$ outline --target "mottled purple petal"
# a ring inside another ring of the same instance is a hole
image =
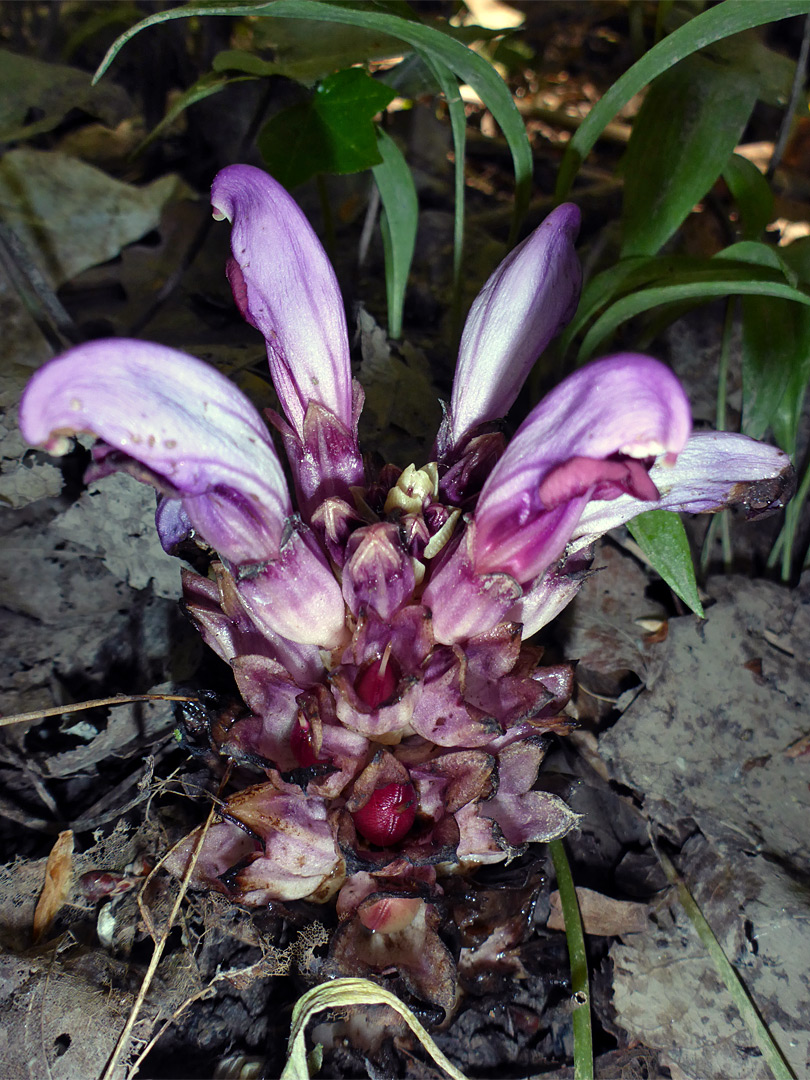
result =
[[[504,837],[510,845],[518,845],[528,842],[545,842],[563,836],[575,827],[581,816],[572,811],[558,796],[544,792],[530,791],[523,794],[498,794],[495,798],[479,804],[481,814],[496,821]]]
[[[292,900],[307,897],[323,902],[342,885],[345,874],[345,866],[336,846],[334,830],[328,820],[323,799],[309,796],[277,779],[240,791],[223,804],[221,813],[225,820],[212,826],[204,838],[192,879],[192,886],[214,888],[249,906],[262,906],[273,900]],[[200,827],[173,849],[165,864],[168,870],[179,877],[184,873],[198,843]]]
[[[382,620],[388,620],[410,600],[415,586],[415,579],[413,561],[401,545],[398,527],[394,523],[381,522],[359,529],[352,534],[347,545],[347,560],[343,569],[343,594],[349,608],[356,615],[371,608]]]
[[[261,631],[250,617],[239,599],[235,581],[220,563],[214,562],[211,568],[215,581],[183,569],[182,574],[184,609],[201,634],[206,644],[229,664],[235,657],[256,655],[267,657],[282,664],[300,687],[308,687],[318,682],[324,671],[322,660],[317,646],[294,642],[271,631],[266,625]]]
[[[532,581],[560,557],[591,499],[611,500],[628,491],[638,506],[656,492],[646,476],[647,468],[659,454],[673,461],[688,439],[691,425],[689,405],[678,379],[660,362],[638,354],[621,354],[591,364],[564,380],[533,411],[523,423],[484,486],[475,513],[474,563],[478,573],[506,572],[522,584]]]
[[[421,694],[410,721],[414,731],[425,739],[440,746],[451,748],[471,748],[484,746],[501,734],[502,729],[495,718],[465,702],[462,685],[463,669],[455,652],[449,648],[436,648],[425,666]]]
[[[163,346],[136,341],[111,339],[91,342],[73,349],[45,366],[29,381],[20,406],[20,426],[27,441],[59,454],[68,449],[67,436],[89,431],[103,441],[98,456],[105,472],[119,467],[155,484],[163,494],[181,502],[184,513],[201,538],[238,566],[277,557],[285,520],[293,511],[283,474],[266,426],[255,408],[231,382],[207,364]],[[179,508],[172,507],[176,523]]]
[[[521,595],[520,585],[507,574],[478,574],[474,568],[472,552],[476,525],[472,521],[458,543],[448,551],[441,564],[436,567],[423,594],[423,603],[432,610],[433,630],[436,641],[449,644],[475,637],[488,631],[505,617],[506,613]]]
[[[343,643],[345,635],[345,608],[340,586],[329,568],[324,555],[311,532],[297,520],[291,518],[277,558],[236,577],[236,586],[239,599],[250,617],[261,631],[267,630],[295,642],[331,649]]]
[[[417,998],[443,1008],[449,1015],[457,996],[455,963],[452,955],[437,933],[440,919],[435,906],[411,897],[392,897],[387,894],[373,894],[361,902],[357,915],[342,922],[332,934],[325,974],[355,975],[365,978],[393,969],[409,992]],[[403,904],[406,913],[401,917]]]
[[[452,439],[456,444],[468,430],[484,422],[504,416],[514,402],[532,366],[551,340],[571,319],[578,303],[581,284],[581,270],[573,247],[581,223],[579,210],[572,204],[564,204],[552,212],[532,234],[508,255],[491,276],[472,306],[463,331],[451,402]]]
[[[325,406],[349,429],[353,429],[352,394],[347,330],[343,305],[334,271],[308,220],[289,194],[265,171],[245,164],[225,167],[215,178],[211,191],[215,218],[228,218],[232,222],[231,245],[235,262],[230,264],[228,274],[240,312],[265,336],[273,381],[287,417],[301,439],[306,408],[310,400]]]

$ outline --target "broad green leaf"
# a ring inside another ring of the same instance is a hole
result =
[[[231,49],[222,51],[215,55],[212,62],[212,68],[214,72],[238,71],[255,76],[265,77],[275,74],[281,74],[277,62],[264,60],[255,54],[243,49]]]
[[[744,239],[753,240],[760,235],[773,216],[774,197],[770,187],[764,176],[754,164],[738,154],[732,154],[723,170],[722,175],[737,206],[742,222]]]
[[[222,91],[228,86],[239,82],[252,81],[255,77],[251,75],[228,75],[223,73],[209,72],[198,80],[175,99],[164,117],[134,151],[136,154],[141,152],[164,133],[185,110],[196,103]]]
[[[676,513],[662,510],[653,510],[642,514],[628,522],[627,528],[650,562],[653,568],[679,597],[700,617],[705,618],[698,592],[693,562],[688,540],[682,521]]]
[[[120,36],[107,52],[94,78],[99,79],[124,45],[142,30],[171,19],[217,15],[299,19],[353,26],[389,35],[407,43],[424,58],[438,60],[477,92],[502,130],[512,154],[516,181],[515,208],[512,233],[516,233],[525,213],[531,193],[532,155],[523,120],[505,83],[488,62],[464,45],[433,27],[367,7],[358,10],[312,0],[278,0],[269,4],[231,4],[195,5],[158,12]],[[783,0],[773,0],[778,5]]]
[[[810,310],[790,301],[767,297],[750,296],[743,299],[742,314],[743,432],[755,438],[762,438],[770,427],[780,445],[788,454],[795,455],[802,406],[810,374]]]
[[[381,162],[373,119],[395,96],[394,91],[373,79],[361,68],[350,68],[327,77],[316,89],[309,101],[291,107],[277,114],[264,126],[257,139],[257,146],[270,171],[282,185],[291,188],[319,173],[347,174],[365,170]]]
[[[262,71],[244,68],[254,74],[275,74],[290,78],[311,87],[318,81],[338,70],[375,60],[389,59],[402,54],[402,43],[391,36],[354,27],[292,19],[280,20],[257,19],[250,21],[246,28],[250,31],[250,49],[228,50],[214,58],[214,70],[224,70],[223,64],[233,64],[239,67],[250,63],[245,57],[252,56],[256,64],[265,65]],[[273,61],[259,59],[262,50],[272,50]]]
[[[780,255],[784,261],[797,275],[799,280],[805,284],[810,283],[810,236],[801,237],[785,247],[779,249]]]
[[[624,181],[622,257],[655,254],[674,233],[719,177],[740,137],[756,101],[756,86],[749,76],[699,56],[690,56],[654,81],[637,116],[623,164]]]
[[[750,295],[773,296],[796,301],[810,307],[810,296],[788,285],[769,280],[757,279],[752,266],[747,280],[738,278],[729,274],[724,280],[693,280],[688,283],[648,288],[624,297],[612,304],[594,324],[586,335],[578,353],[577,362],[581,363],[590,358],[593,354],[613,333],[626,320],[661,305],[679,303],[689,300],[708,301],[715,298],[733,295]]]
[[[407,99],[415,99],[421,96],[434,96],[442,91],[435,76],[423,58],[418,53],[408,53],[402,61],[386,71],[382,71],[377,75],[378,79],[395,90],[400,97]]]
[[[385,258],[389,335],[393,339],[400,338],[402,327],[402,315],[406,286],[415,247],[418,215],[418,200],[412,174],[400,150],[391,138],[381,128],[377,134],[381,163],[372,169],[380,195],[383,209],[381,221]]]
[[[768,47],[761,39],[761,35],[749,30],[719,41],[706,50],[707,54],[740,73],[755,84],[758,99],[775,107],[784,107],[789,100],[796,69],[796,61]]]
[[[563,201],[580,165],[608,124],[636,93],[685,57],[711,44],[744,30],[793,16],[810,14],[810,0],[725,0],[700,14],[664,38],[619,78],[591,111],[569,142],[561,164],[556,187],[556,197]]]

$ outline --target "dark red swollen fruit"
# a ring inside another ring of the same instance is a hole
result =
[[[319,758],[314,748],[313,741],[312,725],[300,713],[292,727],[290,742],[291,748],[300,765],[306,769],[319,762]]]
[[[376,790],[366,804],[352,815],[357,830],[366,840],[375,845],[386,846],[396,843],[404,837],[414,823],[416,812],[416,793],[412,784],[394,782]]]
[[[362,703],[371,708],[377,708],[390,700],[394,695],[397,688],[399,676],[398,668],[394,660],[389,658],[389,649],[384,656],[372,662],[358,677],[355,682],[355,690]]]

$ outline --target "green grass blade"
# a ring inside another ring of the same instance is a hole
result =
[[[659,75],[681,60],[702,48],[744,30],[797,15],[810,14],[810,0],[726,0],[703,12],[664,38],[619,78],[591,111],[569,142],[561,164],[556,187],[556,198],[561,201],[565,198],[580,165],[608,124],[630,99]]]
[[[549,846],[553,861],[565,924],[565,930],[571,970],[571,983],[573,1006],[572,1014],[574,1045],[574,1080],[593,1080],[594,1075],[590,995],[588,969],[583,928],[574,883],[564,845],[561,839],[550,840]]]
[[[475,90],[484,102],[503,132],[513,159],[516,186],[513,235],[525,215],[531,194],[533,160],[524,122],[507,86],[489,62],[456,40],[433,27],[366,7],[355,9],[312,0],[278,0],[269,4],[229,4],[195,5],[158,12],[124,33],[110,47],[95,75],[94,82],[101,77],[126,43],[141,31],[171,19],[217,15],[285,18],[332,22],[377,31],[405,42],[425,59],[438,61]]]
[[[710,955],[720,976],[728,989],[736,1006],[749,1029],[776,1080],[796,1080],[796,1075],[774,1040],[746,989],[729,960],[697,903],[686,885],[665,853],[657,849],[657,854],[668,880],[677,888],[678,896],[697,933]]]
[[[382,163],[371,170],[380,193],[383,209],[382,228],[385,257],[389,336],[394,339],[401,337],[403,308],[406,287],[415,248],[418,216],[418,200],[412,174],[401,152],[394,141],[380,128],[377,138]]]
[[[578,353],[577,362],[581,363],[590,358],[593,354],[613,333],[626,320],[658,306],[677,303],[687,300],[706,300],[733,295],[747,295],[770,296],[788,299],[810,306],[810,296],[785,284],[772,281],[731,279],[723,281],[696,281],[689,283],[649,288],[622,298],[609,307],[586,334]],[[751,275],[756,269],[752,266]]]
[[[457,83],[449,69],[439,61],[428,62],[431,70],[447,100],[454,145],[454,241],[452,307],[452,335],[455,340],[460,333],[461,295],[461,274],[463,257],[465,210],[465,183],[464,168],[466,149],[466,114]]]

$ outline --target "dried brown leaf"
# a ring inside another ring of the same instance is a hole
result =
[[[626,934],[643,932],[647,926],[648,905],[642,903],[616,900],[584,887],[577,887],[576,892],[585,933],[596,936],[622,936]],[[551,909],[547,925],[551,930],[565,930],[565,921],[560,903],[559,893],[556,889],[550,896]]]
[[[59,834],[49,855],[45,869],[45,881],[33,916],[33,940],[35,944],[41,941],[47,933],[59,912],[65,903],[70,891],[73,863],[74,835],[70,829]]]

